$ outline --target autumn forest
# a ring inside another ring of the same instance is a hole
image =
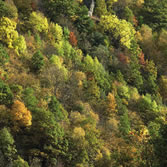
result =
[[[167,0],[0,0],[0,167],[167,167]]]

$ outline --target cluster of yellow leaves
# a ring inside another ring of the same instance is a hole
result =
[[[81,127],[75,127],[73,131],[73,138],[78,139],[85,137],[85,132],[83,128]]]
[[[27,47],[26,48],[26,43],[24,38],[21,34],[20,37],[17,31],[16,32],[16,27],[17,23],[15,21],[11,20],[10,19],[6,17],[2,17],[1,19],[0,17],[0,40],[7,44],[9,48],[14,48],[17,54],[20,55],[18,54],[23,53],[25,52]]]
[[[142,39],[141,37],[141,41],[148,41],[152,40],[152,30],[148,25],[144,25],[144,23],[141,27],[139,32],[140,32]]]
[[[66,67],[64,66],[63,62],[63,58],[56,55],[52,55],[52,56],[50,60],[51,63],[55,65],[57,69],[61,71],[64,75],[65,81],[68,77],[68,71]]]
[[[111,93],[109,93],[107,97],[107,112],[110,116],[110,113],[114,113],[117,112],[117,108],[116,110],[117,105],[114,95]]]
[[[32,12],[29,19],[29,24],[34,32],[37,33],[42,33],[47,34],[48,32],[49,27],[47,19],[42,13],[38,12]]]
[[[70,115],[71,122],[75,125],[79,124],[85,120],[86,119],[85,115],[82,115],[78,112],[72,112]]]
[[[144,0],[136,0],[136,3],[137,7],[142,7],[143,3],[144,5]]]
[[[77,84],[79,88],[82,88],[83,86],[83,81],[86,80],[86,76],[85,73],[84,73],[80,71],[76,71],[78,72],[74,72],[76,73],[74,74],[76,79],[78,83],[79,84]]]
[[[16,25],[17,25],[15,21],[13,21],[6,17],[2,17],[1,19],[0,17],[0,40],[4,42],[8,45],[9,48],[13,48],[13,43],[18,37],[18,32],[14,29],[16,29]]]
[[[75,0],[79,3],[82,3],[84,1],[82,0]]]
[[[51,23],[49,27],[49,30],[50,36],[54,38],[55,39],[51,39],[51,42],[53,40],[55,42],[60,43],[58,42],[62,41],[63,33],[62,27],[61,26],[57,24]]]
[[[23,52],[24,54],[27,48],[26,43],[24,36],[20,35],[14,42],[13,44],[16,52],[18,56],[21,52],[21,55]]]
[[[136,32],[134,28],[131,23],[127,22],[126,20],[122,20],[118,19],[116,15],[105,15],[103,16],[102,16],[100,20],[100,24],[103,30],[109,32],[113,33],[114,38],[119,39],[120,37],[120,42],[122,45],[127,47],[128,48],[132,47],[131,46],[131,42],[134,38],[134,36]]]
[[[15,100],[13,104],[11,110],[11,114],[14,122],[15,124],[19,123],[17,124],[22,127],[22,126],[25,127],[30,126],[32,123],[32,116],[30,111],[25,107],[24,103],[20,102],[22,101],[16,100]]]

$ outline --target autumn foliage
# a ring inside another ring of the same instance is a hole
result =
[[[126,64],[128,64],[130,61],[128,57],[122,53],[118,54],[118,59],[119,59],[121,63]]]
[[[15,125],[17,125],[21,127],[26,127],[31,125],[32,123],[32,116],[30,111],[25,107],[24,103],[18,100],[15,100],[11,108],[12,119],[13,119]]]
[[[112,114],[115,114],[117,111],[117,105],[114,94],[113,93],[109,93],[107,97],[106,108],[106,114],[108,118],[112,117]]]
[[[138,55],[139,57],[139,62],[141,65],[145,65],[146,64],[144,56],[144,53],[142,52]]]
[[[167,167],[167,41],[167,0],[40,0],[0,0],[0,167]]]
[[[76,37],[74,33],[75,32],[70,32],[70,40],[69,38],[71,45],[76,47],[77,46],[77,42],[78,42]]]

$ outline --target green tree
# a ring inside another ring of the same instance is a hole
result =
[[[133,24],[133,20],[134,16],[133,12],[129,7],[125,7],[125,9],[123,13],[124,16],[122,17],[125,19],[129,22]]]
[[[98,61],[97,57],[94,58],[94,60],[91,56],[87,55],[84,60],[83,64],[83,68],[85,72],[88,72],[93,73],[94,77],[97,82],[98,86],[104,90],[102,91],[106,91],[106,92],[110,90],[111,85],[110,84],[110,80],[111,80],[109,75],[108,72],[106,72],[102,64]]]
[[[159,115],[160,117],[160,111],[159,107],[154,99],[153,101],[152,98],[150,94],[146,94],[144,97],[144,95],[138,100],[136,108],[137,106],[138,110],[138,111],[143,121],[147,126],[150,121],[155,121],[155,120]]]
[[[75,11],[75,4],[76,6],[75,0],[52,0],[54,1],[43,0],[42,3],[42,5],[45,11],[46,15],[48,15],[51,20],[53,20],[53,21],[61,15],[64,14],[62,15],[68,16],[73,15]]]
[[[107,13],[107,8],[105,0],[96,0],[96,4],[95,11],[96,15],[100,17],[103,15],[106,15]]]
[[[80,33],[89,33],[93,32],[93,29],[95,25],[91,18],[88,16],[88,10],[85,6],[81,6],[83,7],[80,7],[80,9],[77,13],[77,17],[78,16],[76,20],[75,19],[74,23]]]
[[[162,124],[159,130],[158,129],[156,125],[156,127],[158,131],[158,132],[155,133],[159,133],[159,137],[158,135],[153,141],[154,146],[155,154],[158,160],[158,166],[161,167],[165,167],[167,164],[166,160],[167,148],[166,140],[167,134],[167,126],[166,124]]]
[[[128,84],[129,83],[131,85],[135,86],[140,92],[143,85],[143,80],[142,75],[140,69],[140,65],[137,57],[133,55],[130,58],[131,60],[126,71],[125,77]]]
[[[128,135],[129,132],[131,128],[130,125],[129,117],[128,116],[128,112],[126,112],[121,116],[120,117],[120,123],[119,127],[120,131],[123,136],[126,135],[124,136]]]
[[[34,90],[31,88],[26,88],[23,92],[23,99],[25,104],[27,108],[31,110],[31,109],[35,108],[38,102],[38,101],[34,94]]]
[[[10,2],[5,2],[2,0],[0,0],[0,17],[16,18],[17,18],[18,15],[16,6],[13,4],[8,3]]]
[[[32,65],[32,70],[35,72],[39,72],[41,70],[44,65],[44,58],[41,52],[39,51],[38,51],[34,53],[31,59]]]
[[[56,154],[58,154],[59,153],[58,148],[59,148],[59,144],[62,142],[64,134],[64,130],[63,129],[55,119],[54,113],[50,112],[51,111],[46,111],[42,109],[36,108],[34,111],[34,113],[32,123],[32,131],[31,129],[32,134],[32,136],[35,132],[36,136],[32,142],[38,147],[40,147],[43,151],[45,146],[51,146],[55,148]]]
[[[0,105],[4,105],[9,106],[13,103],[13,95],[8,85],[6,85],[1,79],[0,82]]]
[[[164,102],[167,103],[167,77],[165,75],[161,75],[161,76],[159,80],[159,91],[162,97]]]
[[[146,60],[146,63],[144,67],[144,76],[143,74],[144,78],[144,85],[143,83],[144,88],[144,92],[151,93],[149,94],[153,94],[157,93],[157,86],[156,82],[157,76],[157,69],[153,61],[151,59],[150,61]]]
[[[131,23],[127,22],[126,20],[122,20],[118,19],[119,18],[115,15],[104,15],[106,16],[102,16],[100,20],[100,25],[102,29],[104,32],[108,32],[113,35],[114,38],[119,40],[121,45],[122,45],[130,49],[131,47],[132,41],[134,40],[135,30]]]
[[[21,0],[13,0],[13,1],[16,6],[18,10],[19,16],[21,19],[27,20],[27,19],[31,13],[32,11],[32,7],[31,6],[32,0],[25,0],[27,1]]]
[[[56,121],[59,121],[64,120],[67,115],[67,113],[64,109],[63,107],[56,98],[55,96],[52,96],[50,101],[48,105],[49,109],[55,116]]]
[[[148,25],[154,29],[152,30],[156,30],[160,31],[163,28],[167,29],[167,0],[162,0],[164,1],[158,0],[145,0],[144,3],[144,7],[142,9],[140,14],[143,16],[144,23]]]
[[[8,160],[12,160],[13,159],[16,152],[16,150],[14,144],[14,140],[12,136],[8,130],[7,128],[4,128],[0,130],[0,149],[4,155],[6,159],[7,158]]]

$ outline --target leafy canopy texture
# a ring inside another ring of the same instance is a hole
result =
[[[167,29],[167,0],[145,0],[144,6],[142,10],[141,11],[141,15],[142,15],[144,19],[143,19],[146,24],[153,28],[153,30],[157,30],[158,31],[162,29],[163,28]]]
[[[14,29],[16,29],[16,25],[17,25],[15,21],[13,21],[6,17],[2,17],[1,19],[0,17],[0,41],[1,41],[8,45],[9,48],[13,48],[13,43],[18,37],[18,32]]]
[[[0,82],[0,105],[4,105],[9,106],[13,103],[13,95],[8,85],[6,85],[1,79]]]
[[[0,130],[0,149],[4,155],[7,159],[11,160],[13,156],[16,152],[16,150],[14,144],[14,140],[11,134],[7,128],[6,127]]]
[[[34,53],[34,56],[33,54],[31,61],[32,59],[32,67],[33,71],[38,72],[39,72],[44,65],[44,58],[41,52],[39,51],[38,51]]]
[[[46,34],[48,31],[49,27],[47,19],[42,13],[38,12],[32,12],[29,19],[29,25],[31,30],[35,33],[42,33]]]
[[[6,50],[3,46],[3,45],[0,44],[0,65],[3,65],[9,61],[9,56]]]
[[[25,107],[24,103],[20,102],[22,101],[15,100],[13,104],[11,109],[11,113],[13,117],[12,116],[15,125],[16,124],[17,124],[22,127],[26,127],[31,125],[32,123],[32,116],[30,111]]]
[[[119,40],[121,44],[122,45],[128,48],[132,47],[131,46],[131,43],[134,38],[135,32],[135,30],[131,23],[127,22],[126,20],[122,20],[118,19],[119,18],[115,15],[105,15],[103,16],[102,16],[100,20],[100,24],[102,28],[105,32],[108,32],[113,34],[114,38],[119,39]]]

